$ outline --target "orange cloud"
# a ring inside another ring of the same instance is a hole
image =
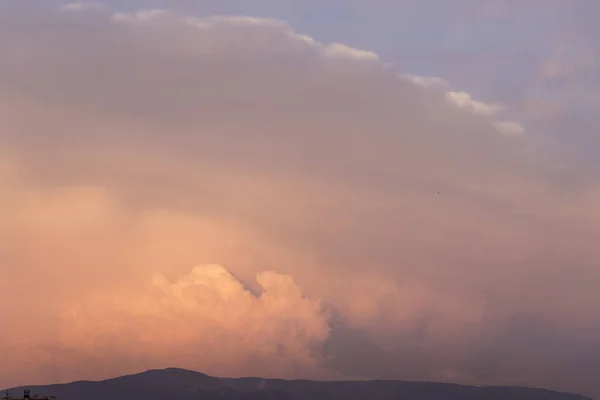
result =
[[[261,272],[257,277],[262,292],[255,296],[221,265],[196,266],[190,273],[171,282],[163,275],[156,275],[151,287],[77,304],[64,312],[59,341],[68,349],[73,349],[93,357],[103,358],[116,352],[135,358],[148,359],[156,365],[169,365],[174,358],[187,367],[211,371],[216,374],[275,374],[286,376],[303,373],[316,376],[325,372],[319,349],[328,336],[329,330],[327,316],[319,302],[304,298],[301,290],[290,277],[270,271]],[[103,333],[99,342],[98,333]]]
[[[0,16],[0,50],[3,54],[0,87],[0,293],[10,293],[10,300],[0,304],[0,315],[9,327],[1,332],[0,351],[10,362],[0,365],[0,386],[107,376],[167,365],[193,368],[220,375],[258,374],[280,376],[462,379],[477,383],[517,383],[571,388],[578,378],[564,375],[565,365],[577,366],[577,354],[597,347],[597,283],[598,181],[560,151],[530,138],[516,121],[497,120],[489,106],[461,93],[458,104],[477,112],[464,112],[435,87],[441,80],[406,79],[372,53],[337,44],[327,45],[297,33],[282,21],[242,17],[186,18],[169,12],[113,13],[109,9],[69,7],[50,11],[17,10]],[[502,135],[497,126],[521,135]],[[522,353],[506,355],[512,347]]]

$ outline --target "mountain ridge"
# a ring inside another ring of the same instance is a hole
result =
[[[143,397],[148,400],[169,399],[192,400],[329,400],[413,400],[443,399],[449,400],[593,400],[578,394],[554,391],[546,389],[517,386],[470,386],[453,383],[427,382],[416,382],[393,380],[325,381],[301,379],[275,379],[255,377],[228,378],[211,376],[201,372],[172,367],[163,369],[153,369],[138,373],[125,375],[98,381],[84,380],[58,384],[22,386],[9,389],[12,396],[20,395],[25,388],[45,396],[56,396],[58,400],[124,400],[133,397]]]

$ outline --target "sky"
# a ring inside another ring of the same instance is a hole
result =
[[[599,34],[600,3],[593,1],[524,0],[270,1],[125,0],[101,3],[63,3],[52,1],[0,1],[0,292],[6,297],[0,304],[0,387],[106,378],[153,368],[182,367],[214,375],[328,379],[392,379],[537,386],[600,397],[600,318],[599,303],[600,167],[598,126],[600,99]]]

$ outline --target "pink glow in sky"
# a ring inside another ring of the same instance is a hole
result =
[[[165,11],[124,12],[86,5],[58,8],[26,7],[0,13],[0,292],[5,298],[0,304],[0,386],[93,379],[173,365],[223,376],[303,377],[329,379],[382,378],[450,381],[473,384],[519,384],[591,393],[600,370],[599,280],[600,194],[599,177],[558,143],[529,133],[526,116],[506,103],[479,99],[440,77],[415,76],[371,51],[337,43],[322,43],[280,20],[248,17],[197,17]],[[555,77],[561,71],[560,64],[549,62],[545,71]]]

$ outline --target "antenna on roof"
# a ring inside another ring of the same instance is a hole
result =
[[[2,400],[9,400],[10,398],[9,390],[7,389],[5,392],[5,397],[2,398]]]

